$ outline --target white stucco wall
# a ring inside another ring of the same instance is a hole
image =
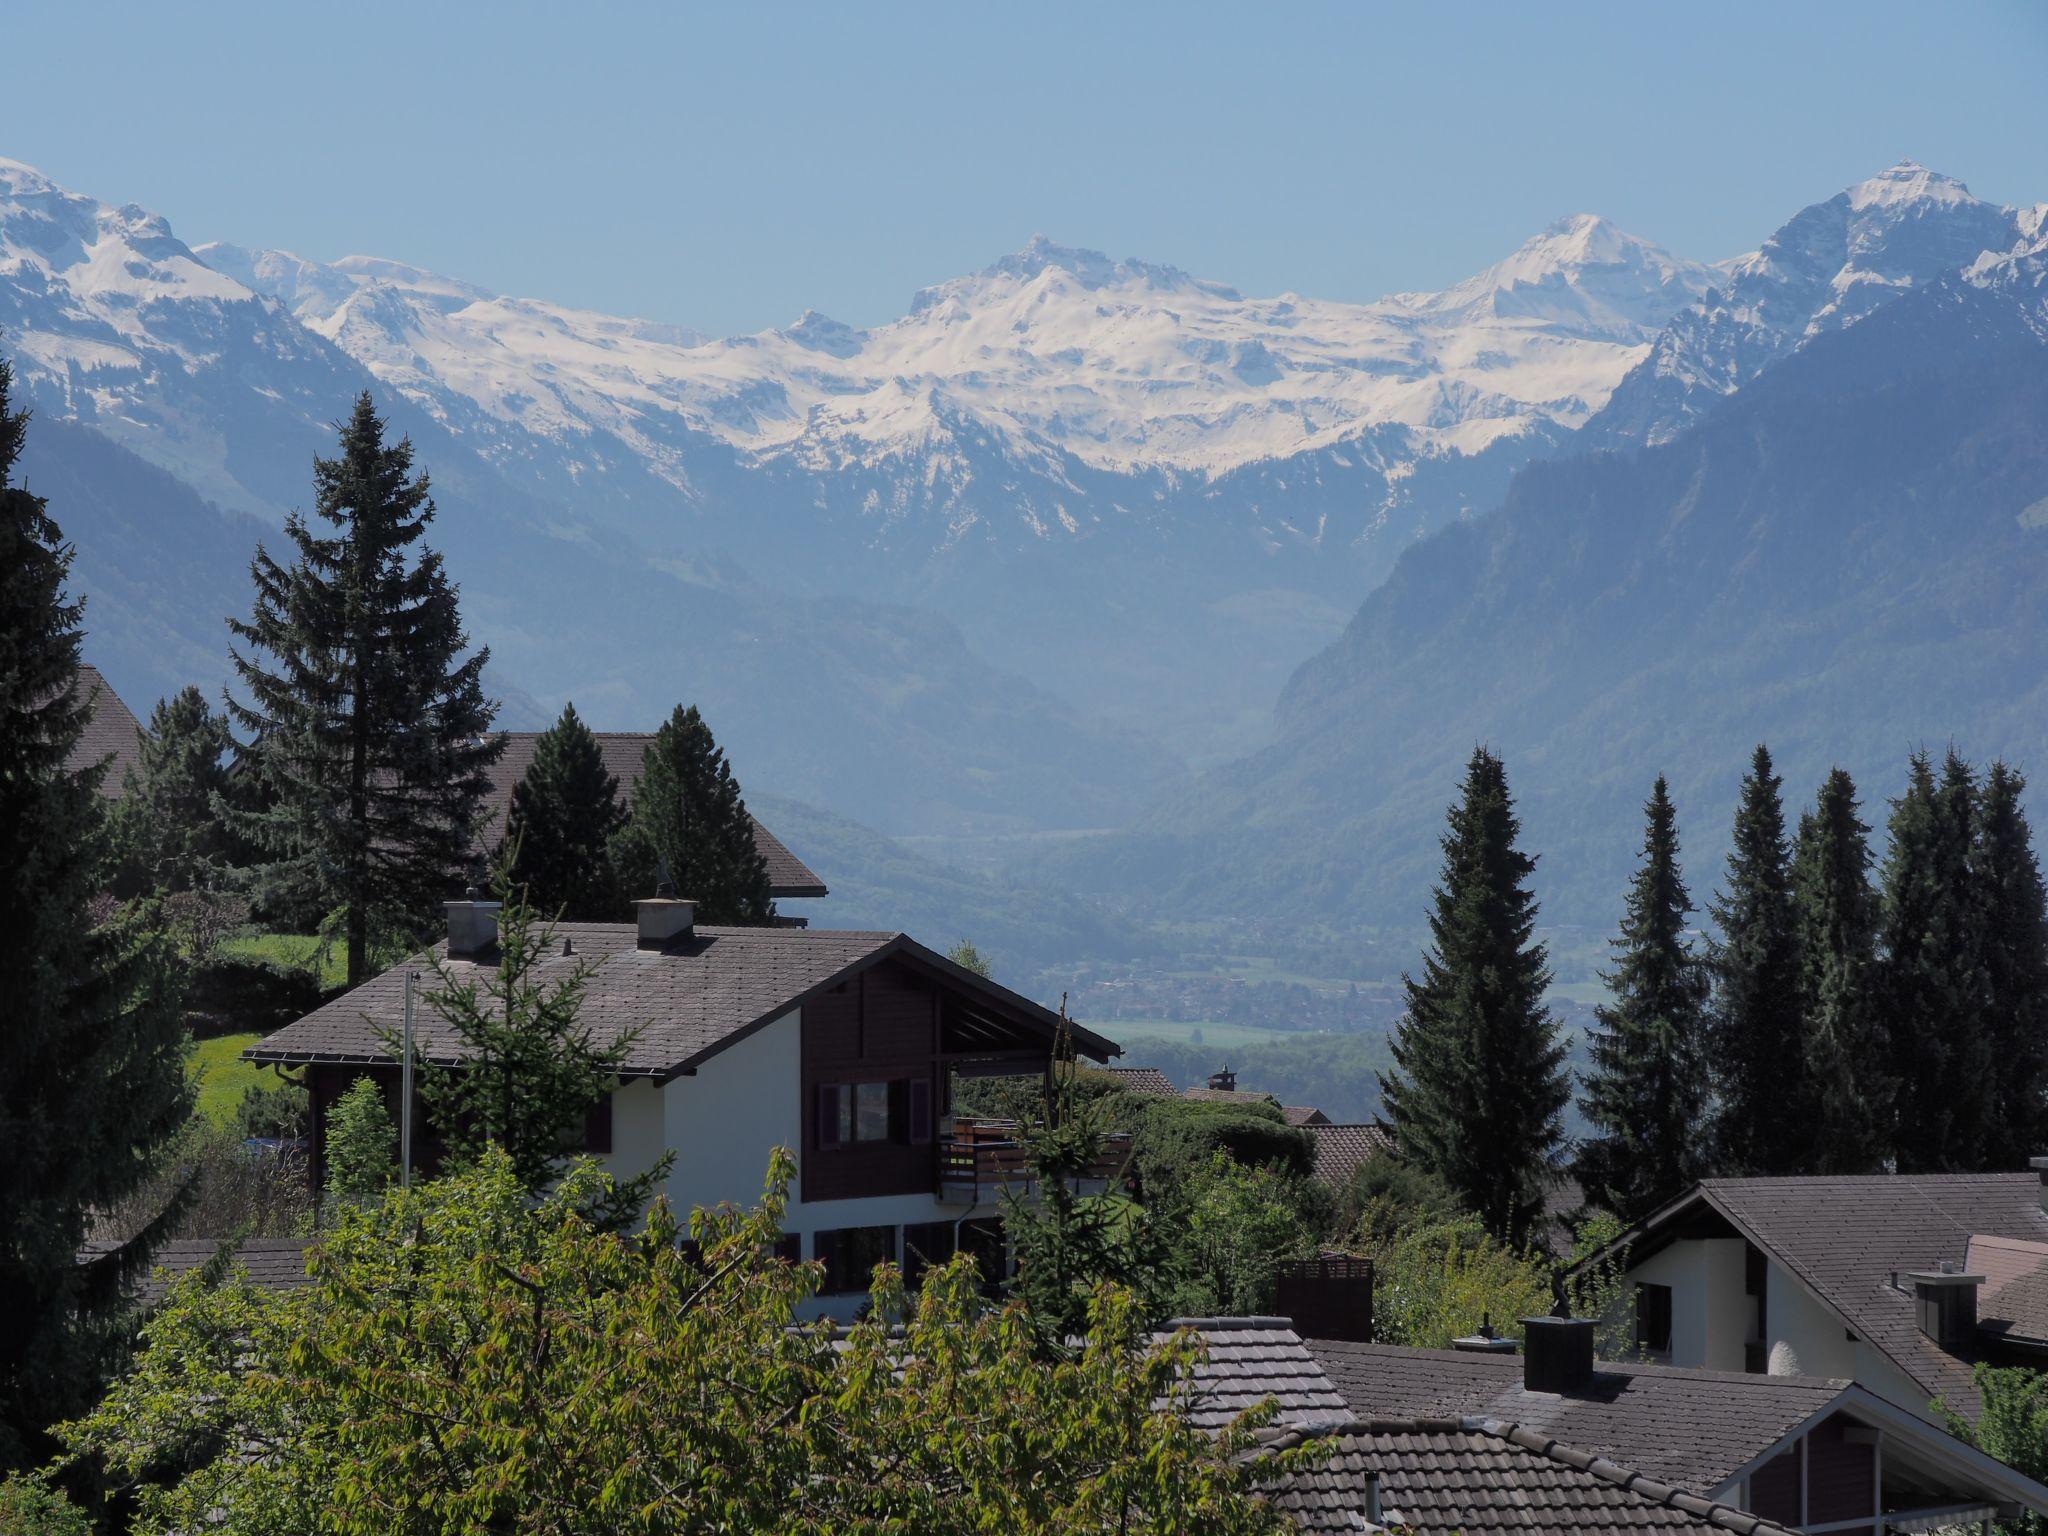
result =
[[[1695,1367],[1705,1364],[1707,1327],[1705,1245],[1695,1242],[1677,1242],[1655,1254],[1629,1271],[1629,1282],[1667,1286],[1672,1292],[1672,1326],[1670,1364]]]
[[[801,1175],[802,1095],[800,1066],[801,1014],[794,1010],[703,1063],[695,1077],[680,1077],[660,1086],[644,1079],[623,1086],[614,1097],[613,1154],[606,1162],[625,1177],[649,1169],[666,1148],[676,1152],[675,1164],[663,1188],[679,1213],[724,1202],[748,1207],[760,1199],[772,1148],[781,1145],[798,1154],[799,1170],[784,1218],[784,1232],[800,1235],[805,1259],[813,1255],[812,1235],[819,1230],[957,1220],[1000,1214],[993,1204],[972,1209],[941,1205],[932,1193],[804,1202]],[[807,1311],[850,1316],[866,1298],[852,1295],[818,1298]]]
[[[1773,1262],[1768,1265],[1766,1335],[1769,1345],[1769,1373],[1776,1375],[1801,1374],[1834,1377],[1851,1377],[1857,1375],[1858,1349],[1848,1338],[1842,1320],[1815,1300],[1791,1274]]]

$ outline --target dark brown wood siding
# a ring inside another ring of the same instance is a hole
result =
[[[1808,1524],[1867,1518],[1874,1514],[1875,1447],[1851,1443],[1844,1437],[1850,1424],[1839,1414],[1818,1425],[1808,1436]]]
[[[942,1101],[943,1074],[939,1056],[939,991],[933,983],[904,967],[883,964],[804,1004],[801,1013],[801,1072],[803,1143],[800,1192],[805,1202],[882,1195],[931,1192],[936,1184],[934,1147],[899,1141],[820,1146],[819,1090],[823,1085],[922,1080],[929,1084],[933,1105]]]
[[[1796,1443],[1792,1448],[1774,1458],[1751,1475],[1749,1512],[1783,1525],[1796,1526],[1800,1524],[1800,1446]]]

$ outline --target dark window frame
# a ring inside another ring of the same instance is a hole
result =
[[[1648,1353],[1669,1356],[1672,1348],[1673,1316],[1673,1292],[1671,1286],[1639,1281],[1634,1290],[1635,1316],[1635,1340],[1638,1350]]]
[[[861,1294],[869,1290],[874,1266],[882,1262],[894,1262],[897,1258],[897,1228],[893,1225],[872,1225],[821,1230],[814,1233],[812,1242],[813,1258],[824,1263],[825,1273],[820,1293],[827,1296]]]

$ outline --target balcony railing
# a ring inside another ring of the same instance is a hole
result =
[[[1015,1121],[971,1120],[962,1117],[937,1141],[936,1194],[944,1203],[974,1205],[995,1201],[1005,1189],[1024,1197],[1034,1193],[1034,1175],[1020,1125]],[[1115,1133],[1105,1136],[1102,1151],[1092,1166],[1075,1180],[1075,1193],[1086,1195],[1105,1193],[1120,1176],[1129,1153],[1129,1134]]]

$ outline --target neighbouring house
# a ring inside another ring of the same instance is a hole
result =
[[[1384,1122],[1354,1124],[1314,1123],[1307,1126],[1314,1140],[1314,1177],[1333,1188],[1343,1188],[1366,1162],[1392,1151],[1394,1146],[1393,1131]]]
[[[488,837],[494,842],[506,825],[515,787],[530,769],[541,731],[500,732],[507,745],[488,771],[491,791],[482,808]],[[750,817],[756,846],[768,865],[771,894],[778,903],[790,899],[821,898],[830,894],[823,880],[756,818]],[[629,805],[640,778],[646,747],[655,739],[651,732],[594,731],[606,771],[618,779],[622,806]]]
[[[696,926],[690,901],[641,900],[636,924],[560,924],[536,979],[544,986],[580,964],[593,967],[581,1019],[599,1040],[634,1036],[616,1088],[588,1118],[584,1148],[625,1177],[675,1154],[665,1191],[679,1208],[758,1199],[772,1148],[790,1147],[799,1163],[784,1222],[793,1254],[825,1261],[827,1293],[818,1310],[839,1314],[861,1304],[873,1264],[895,1258],[911,1271],[967,1246],[995,1273],[1004,1263],[999,1198],[1029,1177],[1016,1125],[953,1114],[954,1083],[964,1077],[1048,1073],[1063,1027],[1076,1055],[1100,1063],[1118,1052],[1114,1044],[898,933]],[[248,1049],[246,1060],[303,1070],[313,1106],[311,1177],[321,1179],[328,1108],[358,1075],[379,1079],[396,1111],[399,1068],[393,1046],[402,1023],[407,970],[420,972],[415,1049],[425,1061],[458,1062],[457,1040],[424,996],[440,985],[426,955],[391,968]],[[448,939],[434,952],[458,981],[496,965],[497,902],[450,901]],[[1117,1174],[1126,1150],[1119,1141],[1087,1184],[1099,1191]],[[433,1128],[420,1119],[415,1144],[422,1167],[438,1154]]]
[[[1205,1086],[1183,1090],[1180,1096],[1189,1101],[1280,1108],[1278,1097],[1269,1092],[1238,1089],[1235,1071],[1226,1067],[1209,1075]]]
[[[99,785],[101,795],[113,800],[123,797],[129,772],[140,768],[144,731],[139,720],[94,665],[80,664],[76,692],[88,702],[89,712],[83,732],[67,758],[67,772],[75,773],[102,762],[108,765]]]
[[[1788,1528],[1815,1532],[1928,1530],[2048,1512],[2048,1489],[1950,1435],[1917,1413],[1852,1380],[1595,1362],[1590,1320],[1525,1319],[1528,1344],[1520,1353],[1508,1339],[1474,1337],[1449,1352],[1310,1338],[1305,1345],[1361,1422],[1432,1420],[1572,1447],[1649,1481]]]
[[[1318,1108],[1306,1106],[1281,1106],[1283,1117],[1289,1125],[1298,1128],[1305,1128],[1328,1125],[1333,1122]]]
[[[255,1289],[269,1293],[291,1290],[308,1283],[307,1258],[311,1240],[306,1238],[176,1239],[160,1244],[152,1253],[149,1271],[135,1291],[135,1299],[148,1307],[160,1302],[177,1279],[210,1263],[226,1249]],[[95,1240],[84,1245],[78,1256],[80,1264],[89,1264],[113,1255],[118,1245]]]
[[[1178,1097],[1178,1092],[1160,1069],[1149,1067],[1124,1067],[1112,1066],[1104,1069],[1126,1091],[1143,1096],[1171,1098]]]
[[[1851,1378],[1887,1399],[1924,1412],[1935,1397],[1971,1419],[1981,1407],[1972,1378],[1973,1363],[2048,1364],[2048,1159],[2036,1159],[2033,1173],[1710,1179],[1636,1223],[1605,1253],[1622,1257],[1633,1290],[1638,1344],[1648,1356],[1680,1367]]]

